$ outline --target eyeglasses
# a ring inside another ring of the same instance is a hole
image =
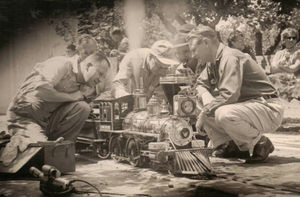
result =
[[[292,40],[296,40],[296,37],[285,37],[285,39]]]

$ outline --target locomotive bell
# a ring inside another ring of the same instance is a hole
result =
[[[158,99],[156,95],[153,95],[149,101],[147,105],[147,110],[149,115],[158,115],[160,112],[160,104]]]

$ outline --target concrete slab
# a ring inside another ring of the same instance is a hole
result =
[[[112,160],[99,160],[95,159],[83,160],[78,161],[76,167],[76,172],[63,176],[68,179],[80,179],[88,181],[93,184],[102,191],[103,196],[250,196],[300,196],[300,135],[297,133],[275,133],[267,135],[272,141],[276,149],[264,163],[258,164],[245,164],[243,160],[235,159],[230,160],[211,157],[211,161],[218,176],[212,180],[196,180],[185,178],[172,176],[165,172],[157,172],[150,169],[133,167],[128,164],[117,163]],[[30,180],[4,180],[0,182],[0,196],[41,196],[39,189],[39,182]],[[79,190],[87,190],[93,192],[95,190],[88,186],[80,183],[74,183]],[[95,194],[73,194],[70,196],[98,196]]]

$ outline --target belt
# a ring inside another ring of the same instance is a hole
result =
[[[274,94],[270,95],[263,95],[262,97],[265,99],[278,98],[278,95]]]

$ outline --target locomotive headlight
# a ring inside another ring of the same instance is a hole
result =
[[[181,118],[173,117],[164,122],[163,128],[161,133],[160,136],[164,136],[166,141],[166,139],[168,139],[172,141],[173,143],[174,144],[179,147],[185,146],[187,145],[192,141],[193,131],[191,127],[188,122]],[[164,133],[168,135],[166,135],[162,134]]]
[[[188,99],[186,100],[184,100],[181,104],[181,108],[182,112],[186,114],[190,114],[194,111],[196,106],[194,102],[192,101],[194,100]]]
[[[184,139],[189,137],[190,135],[190,130],[187,128],[183,128],[180,132],[181,137]]]

